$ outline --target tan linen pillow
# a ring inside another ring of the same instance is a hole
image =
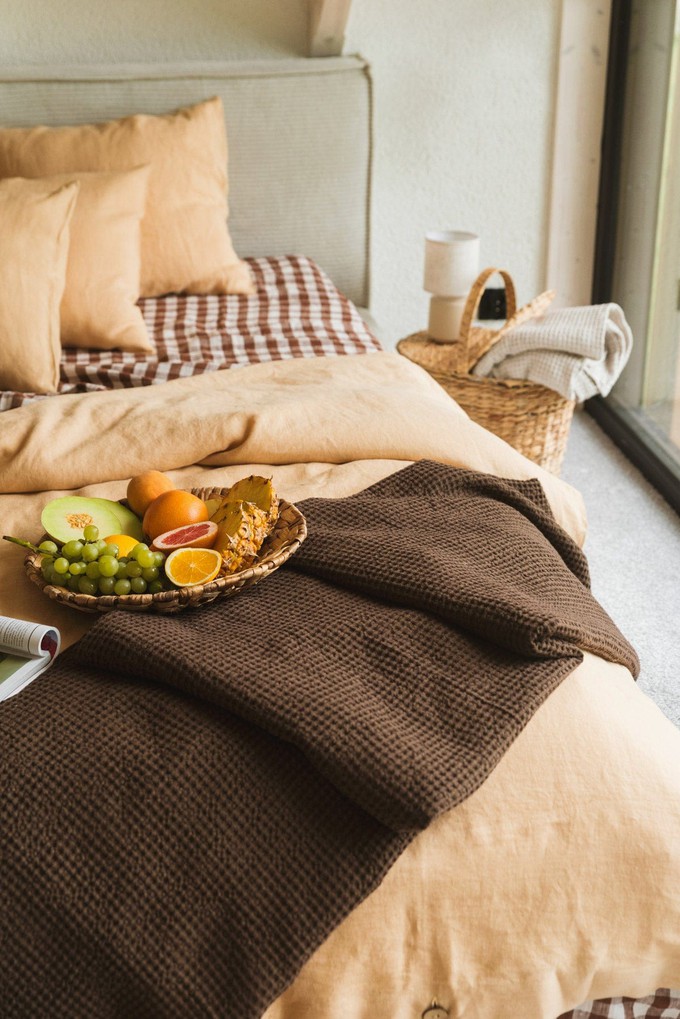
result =
[[[82,171],[120,171],[150,165],[146,212],[141,224],[141,296],[156,296],[170,292],[209,293],[252,293],[254,289],[248,268],[236,255],[227,229],[227,142],[221,98],[216,98],[161,116],[141,114],[99,124],[61,127],[7,128],[0,130],[0,177],[38,177]]]
[[[70,241],[66,274],[66,283],[61,305],[61,345],[106,350],[116,348],[128,351],[153,353],[154,346],[148,334],[142,314],[136,303],[140,295],[140,225],[145,209],[149,167],[140,167],[125,172],[77,173],[80,188],[70,227]],[[57,187],[74,179],[74,173],[41,178]]]
[[[65,285],[70,223],[79,189],[77,181],[59,185],[42,181],[7,179],[0,182],[0,388],[23,392],[49,393],[56,391],[59,383],[60,345],[60,304]]]

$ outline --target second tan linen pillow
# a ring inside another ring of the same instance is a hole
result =
[[[60,305],[65,284],[70,224],[79,188],[77,181],[56,186],[52,183],[20,179],[0,180],[0,388],[20,392],[51,393],[58,389],[61,348],[60,341]]]
[[[137,303],[140,293],[140,225],[145,209],[149,167],[140,167],[124,172],[63,174],[41,179],[57,187],[75,178],[81,185],[71,223],[65,288],[61,306],[61,346],[100,349],[116,349],[146,353],[155,351]]]
[[[20,176],[33,177],[88,171],[120,171],[150,165],[146,211],[141,225],[141,296],[156,296],[171,292],[250,294],[254,289],[248,266],[236,256],[227,227],[227,140],[221,99],[217,97],[167,115],[140,114],[99,124],[60,127],[8,128],[0,129],[0,177]]]

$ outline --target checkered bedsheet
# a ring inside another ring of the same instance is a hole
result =
[[[280,359],[369,353],[382,349],[351,302],[339,292],[326,273],[307,257],[288,256],[249,259],[257,289],[253,297],[231,296],[171,296],[141,300],[139,304],[156,350],[155,357],[120,351],[101,351],[63,348],[59,393],[73,393],[148,385],[210,371]],[[0,410],[11,409],[45,397],[30,393],[1,391]]]
[[[626,998],[605,999],[587,1003],[564,1014],[558,1019],[680,1019],[680,990],[660,989],[648,997],[638,999]]]

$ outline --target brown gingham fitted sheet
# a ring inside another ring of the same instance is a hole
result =
[[[174,295],[143,299],[138,302],[157,354],[153,357],[116,350],[106,351],[64,348],[61,361],[59,393],[76,393],[148,385],[217,370],[275,360],[371,353],[382,349],[351,302],[339,291],[325,272],[310,259],[299,255],[247,259],[257,288],[253,296]],[[7,410],[47,397],[36,394],[0,391],[0,410]]]
[[[558,1019],[680,1019],[680,992],[667,989],[659,989],[655,993],[644,998],[633,999],[628,997],[604,999],[587,1003],[562,1015]]]

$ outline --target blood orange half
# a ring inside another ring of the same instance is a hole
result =
[[[163,533],[154,538],[151,548],[155,551],[168,553],[176,549],[191,547],[196,548],[210,548],[214,544],[218,531],[218,525],[212,521],[205,521],[198,523],[189,524]]]

